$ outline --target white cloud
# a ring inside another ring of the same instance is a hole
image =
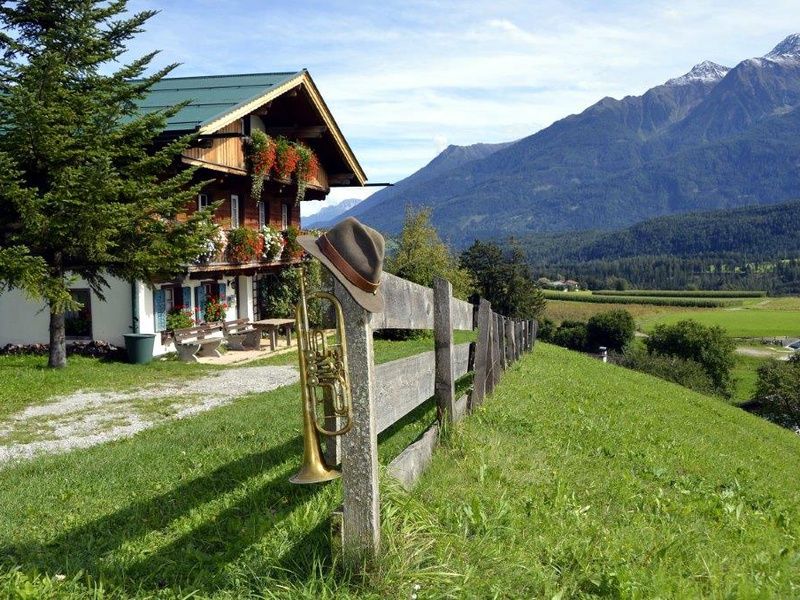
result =
[[[300,0],[282,4],[252,0],[230,0],[224,4],[210,0],[175,0],[167,4],[147,0],[133,0],[132,8],[163,8],[134,46],[138,52],[162,47],[159,63],[184,62],[179,74],[274,71],[308,68],[372,181],[396,181],[428,162],[444,145],[505,141],[528,135],[562,117],[579,111],[603,97],[636,94],[689,70],[691,66],[707,58],[730,66],[750,56],[762,55],[800,24],[798,0],[741,0],[698,2],[691,0],[612,0],[600,3],[593,0],[498,0],[494,2],[399,0],[354,3],[337,0],[321,3]]]

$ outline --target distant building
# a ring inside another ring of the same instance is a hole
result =
[[[541,287],[561,291],[579,291],[579,286],[578,282],[570,279],[566,280],[558,280],[552,281],[544,277],[537,279],[537,282]]]

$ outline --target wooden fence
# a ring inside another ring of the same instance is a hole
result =
[[[342,285],[335,281],[333,291],[343,306],[353,404],[353,427],[346,435],[328,440],[327,459],[335,465],[341,456],[343,500],[339,524],[343,556],[347,564],[358,565],[375,557],[380,549],[380,539],[377,435],[435,395],[439,421],[407,448],[389,465],[388,472],[407,486],[411,486],[428,464],[438,437],[439,425],[456,421],[481,404],[497,383],[503,370],[534,346],[537,322],[530,320],[513,320],[494,313],[489,302],[481,300],[478,307],[452,296],[452,284],[440,278],[431,289],[385,273],[381,285],[385,300],[385,311],[379,314],[371,314],[355,303]],[[375,366],[373,349],[373,331],[383,329],[422,329],[434,331],[436,350]],[[455,394],[455,382],[470,371],[474,371],[473,387],[458,399]],[[477,343],[454,345],[453,331],[477,329]]]

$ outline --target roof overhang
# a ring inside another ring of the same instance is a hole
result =
[[[301,86],[305,90],[334,140],[342,157],[355,176],[359,185],[364,185],[367,179],[364,171],[360,165],[307,70],[303,70],[296,76],[281,83],[259,96],[250,99],[232,107],[228,111],[200,124],[198,131],[199,135],[206,135],[214,133],[220,129],[248,115],[269,102]]]

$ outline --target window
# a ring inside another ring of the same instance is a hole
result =
[[[238,195],[232,194],[230,198],[231,210],[231,229],[240,227],[239,206],[239,199]]]
[[[65,312],[65,336],[71,338],[92,338],[91,299],[89,289],[74,289],[69,291],[70,294],[74,300],[82,305],[79,309]]]
[[[174,288],[168,287],[164,289],[165,307],[166,314],[175,307],[175,297]]]
[[[258,211],[259,229],[266,225],[266,204],[262,201],[258,201]]]
[[[202,210],[208,208],[209,204],[210,204],[208,195],[206,194],[198,194],[198,210]]]
[[[284,230],[288,229],[289,223],[289,209],[288,205],[284,203],[281,210],[281,229]]]

